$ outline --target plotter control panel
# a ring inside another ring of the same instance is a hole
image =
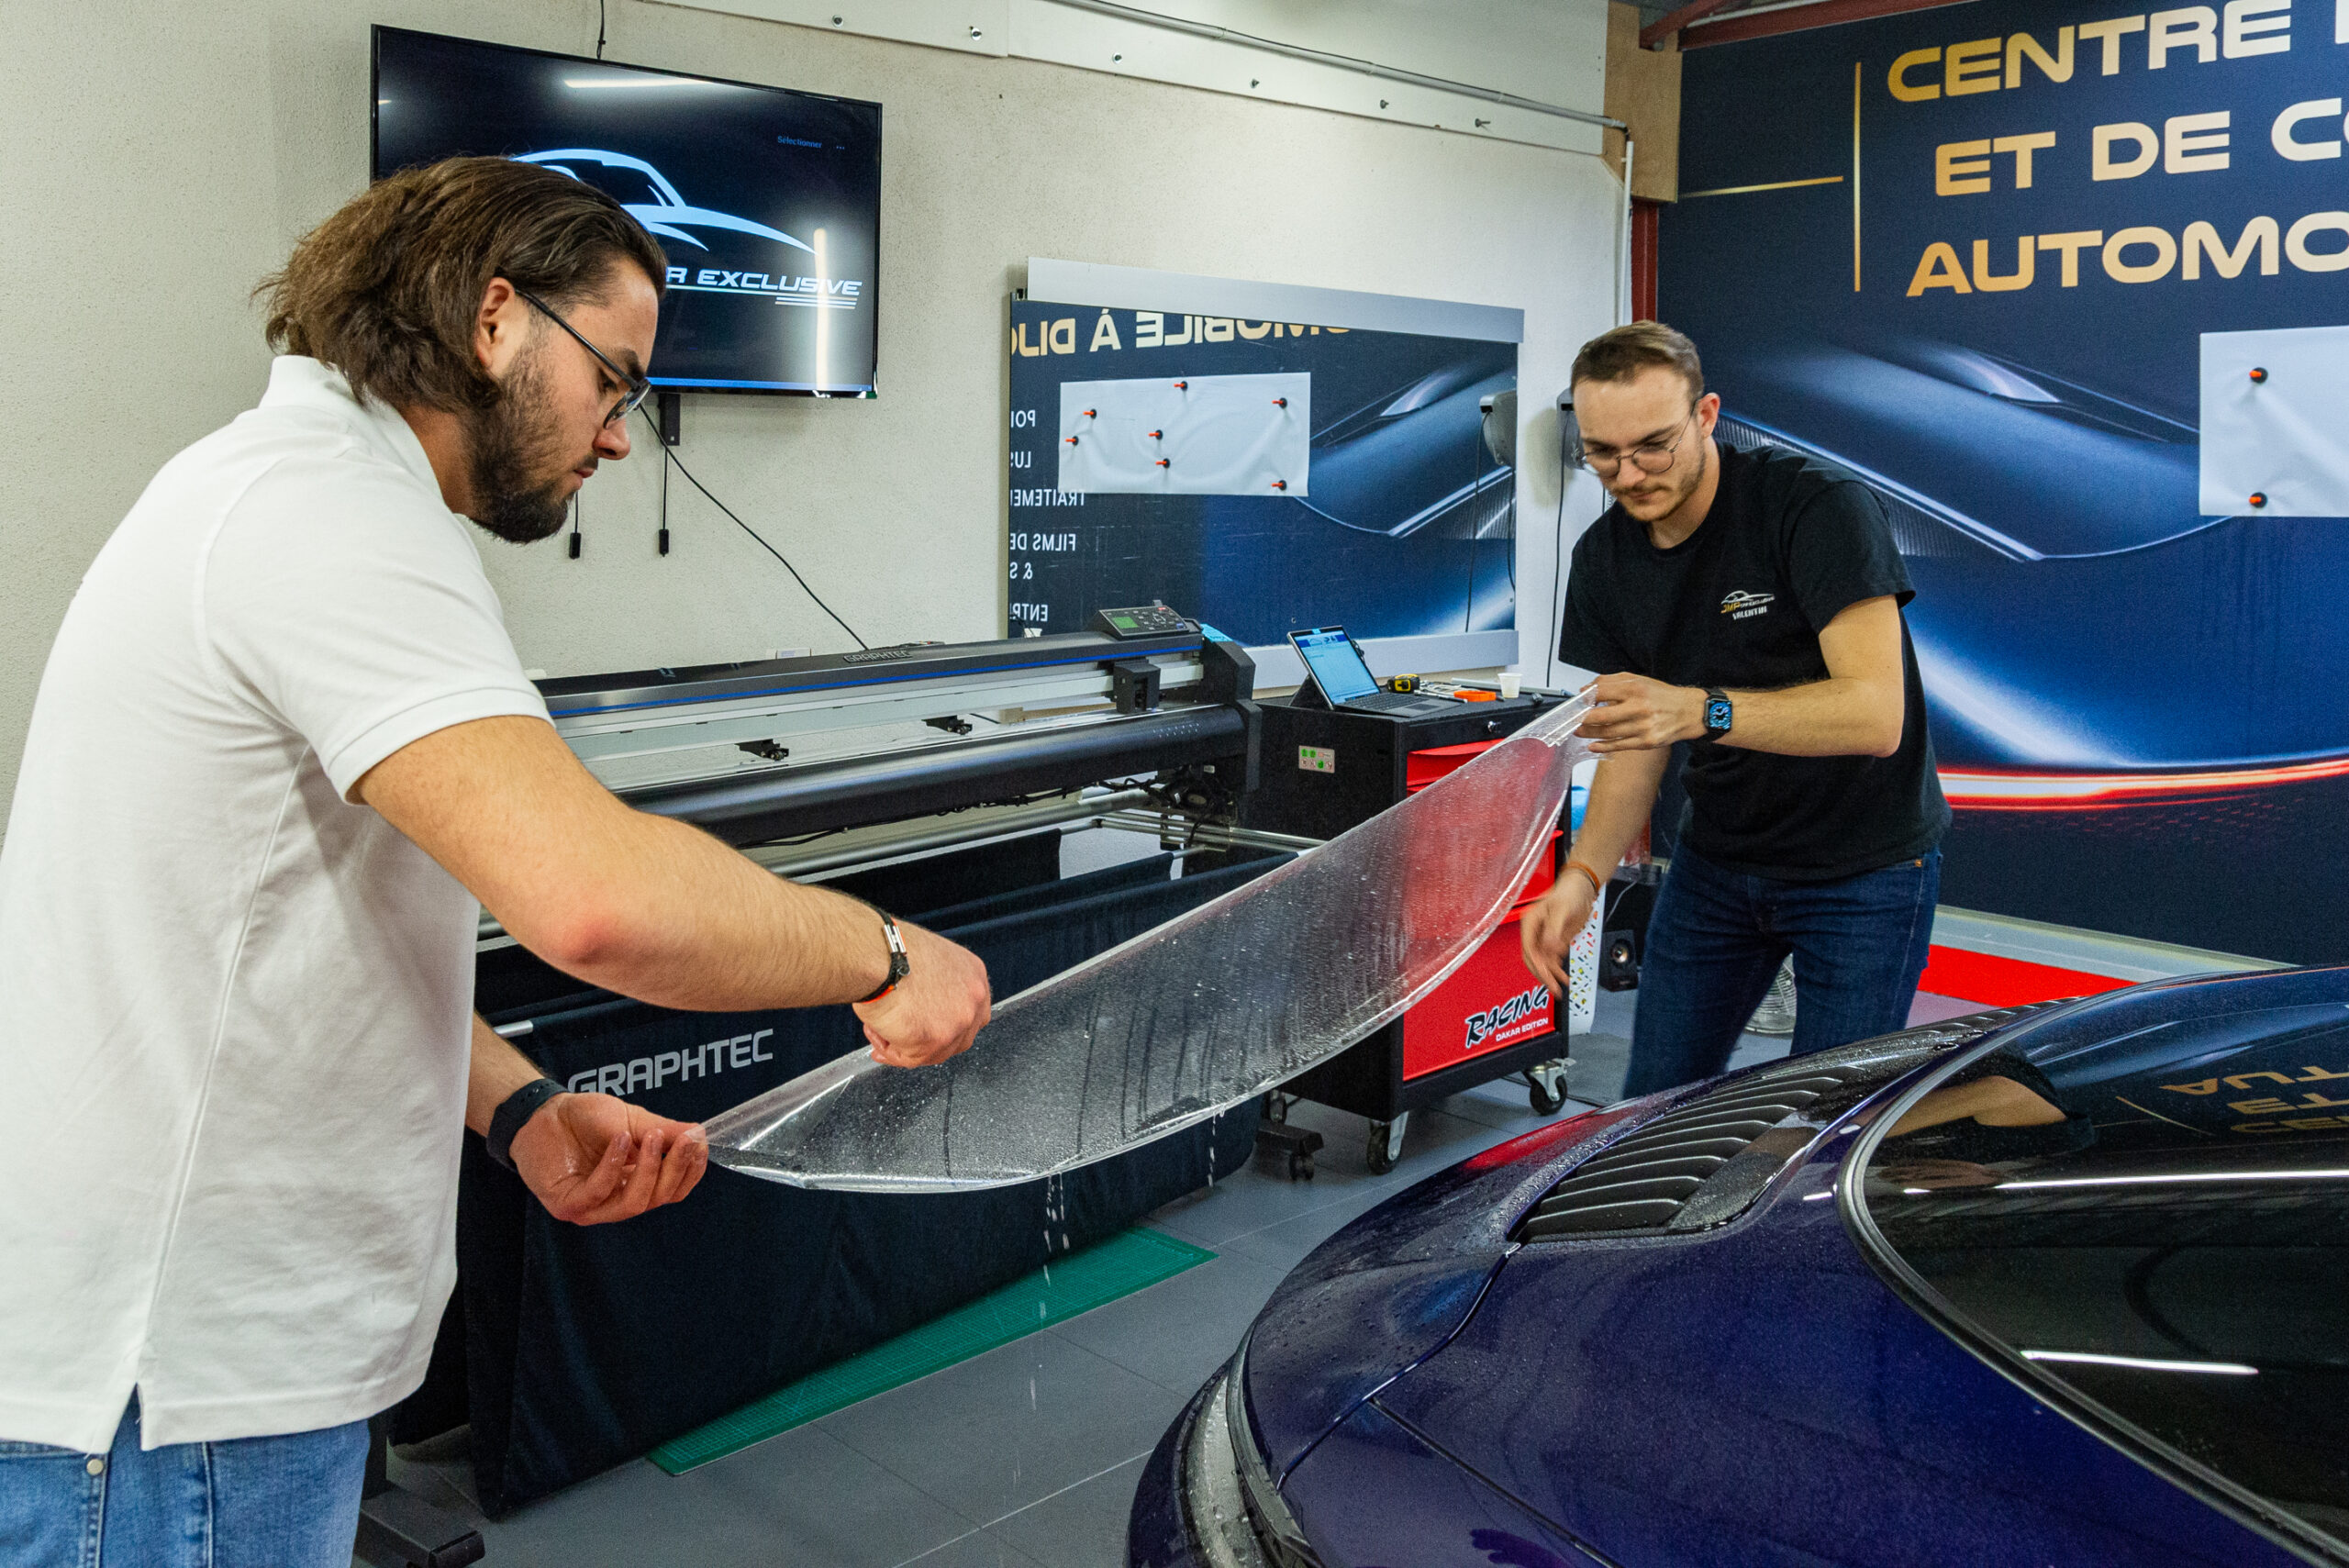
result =
[[[1174,634],[1197,634],[1200,629],[1197,623],[1162,604],[1097,610],[1091,628],[1119,639]]]

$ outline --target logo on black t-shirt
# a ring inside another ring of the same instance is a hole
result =
[[[1749,593],[1739,589],[1727,595],[1721,604],[1721,613],[1738,620],[1767,614],[1767,607],[1775,599],[1775,595]]]

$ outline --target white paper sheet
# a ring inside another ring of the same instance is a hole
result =
[[[1058,489],[1063,492],[1186,495],[1306,495],[1309,479],[1310,374],[1296,373],[1174,377],[1063,383],[1058,437]]]
[[[2207,516],[2349,517],[2349,326],[2204,334],[2200,340],[2200,511]]]

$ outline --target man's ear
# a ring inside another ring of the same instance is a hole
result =
[[[474,352],[484,369],[495,376],[508,365],[519,349],[529,307],[507,279],[493,276],[485,289],[475,320]]]
[[[1717,394],[1708,393],[1700,400],[1698,406],[1700,428],[1708,437],[1713,433],[1721,406],[1721,399]]]

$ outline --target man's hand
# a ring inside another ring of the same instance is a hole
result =
[[[1563,876],[1536,904],[1527,909],[1520,921],[1521,951],[1526,968],[1548,988],[1553,999],[1564,997],[1567,986],[1566,960],[1568,950],[1594,912],[1596,895],[1588,881],[1577,873]]]
[[[990,984],[984,962],[967,950],[910,923],[897,922],[910,967],[906,979],[883,997],[855,1006],[875,1061],[893,1066],[914,1067],[942,1062],[966,1050],[991,1016]]]
[[[1632,673],[1603,674],[1583,690],[1600,705],[1577,729],[1577,735],[1594,741],[1593,750],[1600,754],[1664,748],[1682,740],[1703,738],[1705,693],[1698,688],[1675,686]]]
[[[661,1118],[610,1095],[572,1093],[550,1099],[516,1135],[510,1150],[515,1167],[530,1191],[556,1218],[583,1226],[624,1220],[688,1195],[707,1168],[707,1142],[702,1128]]]

